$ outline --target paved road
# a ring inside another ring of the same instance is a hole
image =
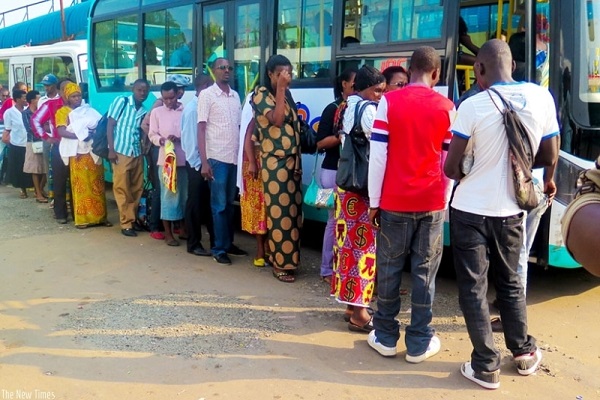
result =
[[[18,191],[0,185],[0,386],[0,398],[79,399],[387,399],[410,398],[439,399],[491,398],[514,399],[572,399],[581,394],[585,399],[600,398],[600,352],[598,345],[600,295],[599,280],[582,271],[533,271],[529,289],[530,328],[544,350],[542,369],[533,377],[518,377],[507,355],[503,361],[500,391],[487,392],[461,377],[458,368],[470,355],[470,345],[456,299],[455,282],[438,278],[434,324],[442,341],[442,353],[421,365],[410,365],[403,361],[404,345],[399,343],[400,356],[385,360],[367,347],[364,335],[348,332],[342,318],[342,308],[331,300],[323,283],[318,278],[319,251],[304,248],[302,269],[296,284],[283,284],[272,278],[269,270],[252,267],[249,258],[235,258],[232,267],[219,266],[210,259],[189,256],[183,247],[173,249],[145,235],[132,239],[121,236],[117,227],[82,230],[56,224],[47,206],[18,198]],[[235,240],[242,248],[252,249],[253,239],[240,233]],[[403,297],[401,320],[407,322],[408,297]],[[114,203],[110,201],[110,219],[116,221]],[[317,238],[319,231],[304,233]]]

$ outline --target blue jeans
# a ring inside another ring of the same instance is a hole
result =
[[[226,253],[230,248],[233,242],[234,226],[233,227],[234,209],[234,203],[237,189],[236,184],[237,169],[235,164],[231,164],[212,159],[208,161],[213,173],[213,179],[210,183],[210,189],[211,193],[210,200],[213,219],[215,238],[215,244],[211,251],[214,256]]]
[[[496,291],[497,304],[503,324],[506,346],[514,356],[534,352],[536,348],[535,339],[527,334],[527,313],[523,286],[517,271],[523,233],[523,214],[506,217],[489,217],[451,209],[450,227],[451,239],[459,293],[459,301],[465,320],[470,339],[474,348],[471,357],[472,368],[478,372],[493,372],[500,368],[501,357],[494,344],[486,294],[488,289],[488,271],[490,267]]]
[[[323,277],[332,276],[333,272],[333,249],[335,238],[335,225],[336,221],[334,217],[334,210],[328,210],[328,218],[324,233],[322,251],[322,258],[320,271],[320,275]],[[322,188],[335,188],[335,182],[337,171],[335,170],[321,169],[320,178],[320,183]]]
[[[521,248],[519,259],[519,263],[517,268],[517,272],[521,279],[524,288],[525,296],[527,289],[527,280],[529,255],[538,229],[541,218],[547,209],[548,205],[547,196],[542,193],[540,196],[541,200],[537,207],[530,211],[525,213],[524,224],[523,245]],[[537,189],[539,190],[543,192],[543,189]]]
[[[378,291],[377,310],[374,316],[373,323],[378,340],[385,346],[394,347],[400,338],[399,323],[396,319],[401,307],[400,289],[402,278],[402,273],[406,259],[410,254],[412,285],[411,307],[412,307],[410,325],[406,327],[405,341],[408,355],[417,356],[425,353],[432,337],[435,332],[430,326],[432,318],[432,305],[435,289],[435,278],[440,264],[443,244],[444,211],[408,213],[381,211],[381,225],[377,236],[376,267]]]

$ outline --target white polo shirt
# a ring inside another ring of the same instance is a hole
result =
[[[512,167],[509,162],[508,155],[509,146],[501,113],[494,105],[487,91],[483,91],[471,97],[463,102],[457,112],[457,116],[451,128],[454,135],[473,142],[474,164],[470,171],[460,182],[455,192],[451,206],[455,209],[484,216],[501,217],[516,215],[522,211],[517,204],[514,191]],[[506,100],[510,102],[528,131],[535,155],[542,140],[548,139],[559,134],[559,130],[554,101],[548,90],[532,83],[522,82],[492,85]],[[491,93],[497,106],[503,111],[504,106],[496,94]]]
[[[10,143],[15,146],[22,147],[26,147],[27,139],[27,132],[24,125],[23,121],[22,112],[14,106],[9,109],[5,111],[4,117],[4,121],[5,129],[10,131]]]

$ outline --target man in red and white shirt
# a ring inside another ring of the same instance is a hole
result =
[[[407,351],[406,362],[419,363],[438,353],[442,345],[431,326],[435,279],[441,259],[443,240],[444,211],[447,205],[447,192],[449,181],[443,174],[443,156],[451,138],[450,125],[454,115],[454,106],[452,102],[432,89],[439,80],[441,64],[439,54],[431,47],[425,46],[417,49],[412,55],[410,65],[410,84],[403,89],[387,93],[379,104],[371,136],[369,167],[370,220],[375,226],[379,226],[376,257],[378,293],[377,310],[373,319],[374,330],[369,333],[368,344],[383,356],[396,356],[396,344],[400,337],[399,324],[396,318],[400,310],[400,288],[405,262],[410,254],[412,281],[412,302],[411,323],[406,329],[405,340]]]
[[[215,83],[200,93],[198,99],[198,142],[201,159],[201,175],[209,181],[211,193],[211,207],[213,219],[215,238],[215,244],[211,251],[215,260],[221,264],[232,264],[227,254],[236,255],[246,255],[246,252],[236,247],[233,243],[233,227],[234,204],[237,188],[236,189],[237,160],[239,144],[239,129],[241,118],[241,104],[239,96],[229,85],[230,74],[233,70],[226,58],[217,58],[212,65],[212,70],[215,77]]]

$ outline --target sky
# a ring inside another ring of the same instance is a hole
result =
[[[47,14],[50,10],[52,5],[52,1],[54,1],[54,10],[57,11],[60,9],[60,4],[59,0],[50,0],[40,5],[29,7],[29,19]],[[42,0],[0,0],[0,13],[11,10],[34,3],[40,2]],[[5,19],[6,27],[23,21],[25,14],[25,9],[23,9],[6,15]],[[70,6],[73,2],[73,0],[63,0],[65,7]]]

